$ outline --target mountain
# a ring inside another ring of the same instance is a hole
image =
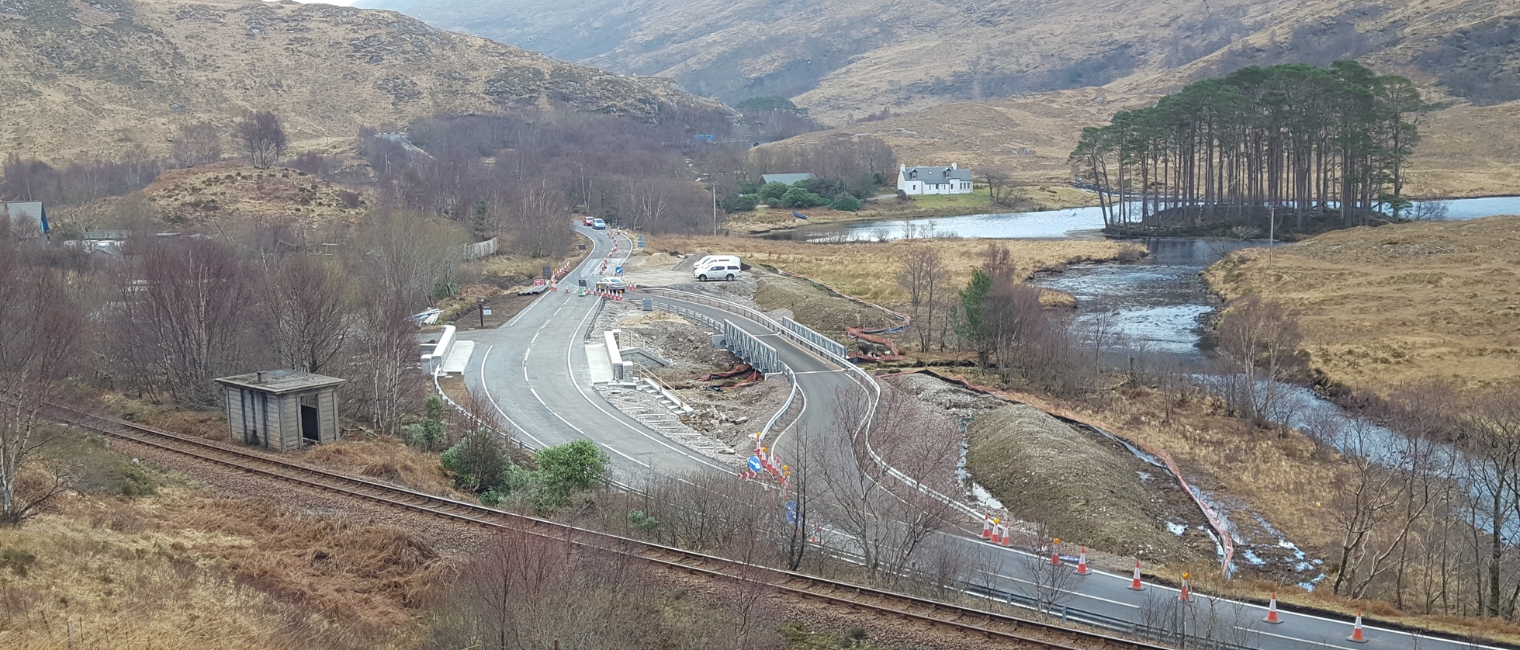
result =
[[[1520,100],[1520,5],[1503,0],[1424,0],[1416,4],[1336,0],[930,0],[884,3],[871,0],[587,0],[573,4],[548,0],[361,0],[361,4],[398,10],[436,24],[617,71],[670,77],[693,92],[734,103],[753,96],[787,96],[833,123],[885,109],[919,109],[945,102],[998,99],[1038,92],[1118,83],[1131,91],[1136,84],[1179,86],[1182,82],[1252,64],[1299,62],[1324,65],[1338,58],[1357,58],[1382,72],[1399,72],[1478,105]]]
[[[837,129],[798,138],[805,143],[839,134],[874,134],[887,140],[904,160],[1003,167],[1025,182],[1060,182],[1071,176],[1066,161],[1082,126],[1103,124],[1117,110],[1143,106],[1195,80],[1253,65],[1289,63],[1327,64],[1339,58],[1356,58],[1381,73],[1402,73],[1416,82],[1437,108],[1422,124],[1425,137],[1411,165],[1409,192],[1417,197],[1513,193],[1520,184],[1520,134],[1513,126],[1520,115],[1520,4],[1499,0],[1423,0],[1417,3],[1312,0],[923,0],[907,4],[861,0],[590,0],[577,4],[536,0],[361,0],[361,4],[392,8],[437,24],[618,71],[670,77],[687,89],[734,103],[754,96],[785,95]],[[888,108],[894,116],[873,120]]]
[[[0,0],[0,100],[5,106],[0,124],[0,154],[16,153],[51,160],[116,155],[141,145],[151,153],[163,153],[180,126],[206,121],[225,127],[246,110],[274,110],[294,141],[355,136],[360,127],[399,124],[437,112],[480,112],[508,106],[557,104],[591,112],[620,114],[653,121],[668,109],[696,107],[722,110],[718,103],[690,96],[668,80],[607,72],[473,36],[451,33],[394,12],[253,0]]]

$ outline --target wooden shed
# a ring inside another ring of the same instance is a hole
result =
[[[305,445],[335,442],[338,438],[337,388],[347,380],[292,370],[274,370],[216,379],[224,389],[227,416],[233,440],[282,452],[300,449]]]

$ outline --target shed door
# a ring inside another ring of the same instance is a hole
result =
[[[301,432],[303,440],[318,444],[320,437],[319,410],[317,404],[317,398],[314,394],[309,396],[303,396],[299,399],[301,419]]]

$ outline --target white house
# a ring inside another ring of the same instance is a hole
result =
[[[953,194],[969,194],[973,192],[973,176],[971,170],[959,168],[955,162],[948,167],[909,167],[901,165],[896,188],[908,195]]]

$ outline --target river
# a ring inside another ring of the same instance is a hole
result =
[[[1123,336],[1123,353],[1171,353],[1190,363],[1204,360],[1207,340],[1200,321],[1216,304],[1197,274],[1235,249],[1268,245],[1265,241],[1235,241],[1183,238],[1142,240],[1152,253],[1144,260],[1131,264],[1087,264],[1074,266],[1058,274],[1040,274],[1033,283],[1068,293],[1078,298],[1078,320],[1108,318],[1110,327]],[[906,238],[1006,238],[1039,239],[1095,238],[1103,226],[1101,209],[1095,207],[1048,211],[867,222],[829,226],[809,226],[778,234],[777,238],[823,242],[896,240]],[[1448,219],[1463,220],[1503,214],[1520,214],[1520,196],[1445,200]]]
[[[1120,335],[1107,354],[1112,364],[1127,364],[1130,358],[1154,361],[1166,356],[1194,374],[1201,385],[1208,385],[1209,340],[1206,319],[1218,304],[1198,275],[1203,269],[1239,248],[1270,245],[1264,241],[1234,241],[1181,238],[1142,240],[1151,253],[1145,260],[1129,264],[1086,264],[1073,266],[1059,273],[1038,274],[1031,282],[1076,296],[1078,321],[1091,325],[1103,318],[1106,330]],[[1097,207],[1053,211],[859,223],[828,227],[804,227],[785,237],[810,241],[873,241],[935,237],[1044,239],[1095,238],[1104,223]],[[1378,460],[1401,448],[1398,434],[1373,423],[1354,419],[1304,386],[1277,385],[1278,406],[1270,416],[1344,451]],[[1296,575],[1301,587],[1311,590],[1324,577],[1322,561],[1309,557],[1243,504],[1198,493],[1219,510],[1241,551],[1236,560],[1257,565],[1284,564]],[[1445,201],[1448,219],[1463,220],[1503,214],[1520,214],[1520,196]]]

